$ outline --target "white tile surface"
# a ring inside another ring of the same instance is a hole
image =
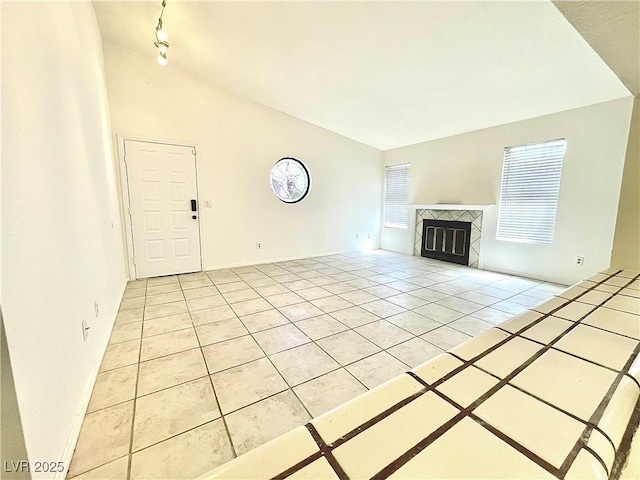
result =
[[[131,461],[130,478],[196,476],[242,452],[250,454],[221,467],[225,478],[277,476],[306,457],[304,465],[290,477],[338,477],[324,457],[310,457],[318,448],[305,427],[283,442],[278,455],[250,455],[261,444],[319,414],[313,425],[335,451],[353,451],[339,461],[344,469],[371,476],[401,455],[401,464],[386,472],[394,476],[453,476],[545,478],[544,461],[556,466],[566,461],[567,450],[604,397],[619,368],[640,379],[640,360],[627,362],[640,337],[638,284],[633,274],[610,272],[594,279],[607,283],[582,282],[571,290],[551,284],[447,264],[422,258],[380,252],[347,254],[228,269],[131,283],[115,325],[70,474],[79,478],[115,478]],[[483,427],[468,418],[447,425],[413,453],[406,450],[429,435],[426,421],[410,421],[410,406],[435,394],[424,393],[431,384],[442,394],[433,398],[457,412],[447,399],[464,407],[478,403],[475,413],[486,422]],[[618,443],[640,391],[635,383],[624,376],[600,420],[600,427]],[[565,478],[602,475],[605,470],[581,450]],[[594,430],[588,444],[611,467],[615,454],[607,439]],[[406,425],[390,447],[388,439],[396,435],[393,427],[380,436],[392,416],[405,418]],[[128,427],[95,420],[118,410]],[[137,452],[129,447],[132,421],[137,430]],[[193,457],[188,467],[174,469],[187,454]],[[128,414],[137,381],[137,409]],[[331,443],[347,433],[349,440],[335,449]],[[531,460],[506,442],[530,452]],[[499,377],[510,383],[495,390]],[[413,367],[414,377],[400,373]],[[440,350],[455,347],[451,355]],[[477,363],[467,367],[460,359]],[[500,438],[488,430],[500,429]],[[262,452],[274,452],[269,443]]]

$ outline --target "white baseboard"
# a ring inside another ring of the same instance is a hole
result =
[[[561,285],[570,285],[573,283],[568,283],[559,279],[550,278],[550,277],[532,274],[528,272],[524,272],[500,268],[488,267],[485,264],[483,270],[508,275],[540,281],[542,282],[553,283]]]
[[[101,355],[97,356],[91,371],[91,375],[87,382],[79,405],[80,405],[78,412],[75,416],[69,437],[60,459],[65,468],[63,472],[56,472],[52,480],[64,480],[67,475],[79,436],[80,432],[97,378],[102,361],[111,335],[111,331],[104,342],[100,347]],[[127,281],[126,278],[121,290],[118,304],[119,306],[123,297]],[[115,315],[111,325],[112,330],[115,323]]]
[[[356,252],[360,250],[353,250],[349,251],[335,251],[303,256],[279,257],[268,259],[261,259],[257,263],[256,261],[240,262],[211,266],[207,265],[204,267],[204,271],[208,271],[231,268],[237,268],[245,266],[261,265],[274,263],[313,258],[335,255],[347,254]]]

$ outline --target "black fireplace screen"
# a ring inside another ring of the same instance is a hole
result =
[[[423,226],[421,256],[464,265],[468,265],[469,261],[469,253],[471,226],[471,222],[452,221],[423,219]]]

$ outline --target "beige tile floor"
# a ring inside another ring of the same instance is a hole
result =
[[[297,428],[203,475],[200,479],[257,478],[394,478],[407,479],[492,478],[571,479],[640,478],[640,473],[633,463],[632,438],[640,419],[640,273],[611,268],[582,282],[581,291],[572,287],[403,374],[388,381]]]
[[[69,478],[193,478],[296,427],[459,344],[562,290],[565,287],[411,256],[375,251],[331,256],[134,281],[127,286],[87,412],[68,474]],[[581,312],[561,309],[554,313],[557,322],[569,321]],[[480,389],[483,379],[473,380]]]

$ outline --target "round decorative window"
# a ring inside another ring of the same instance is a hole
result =
[[[286,157],[277,161],[271,171],[270,178],[271,189],[278,199],[286,203],[297,203],[304,199],[310,190],[311,183],[311,179],[308,171],[304,164],[295,158]]]

